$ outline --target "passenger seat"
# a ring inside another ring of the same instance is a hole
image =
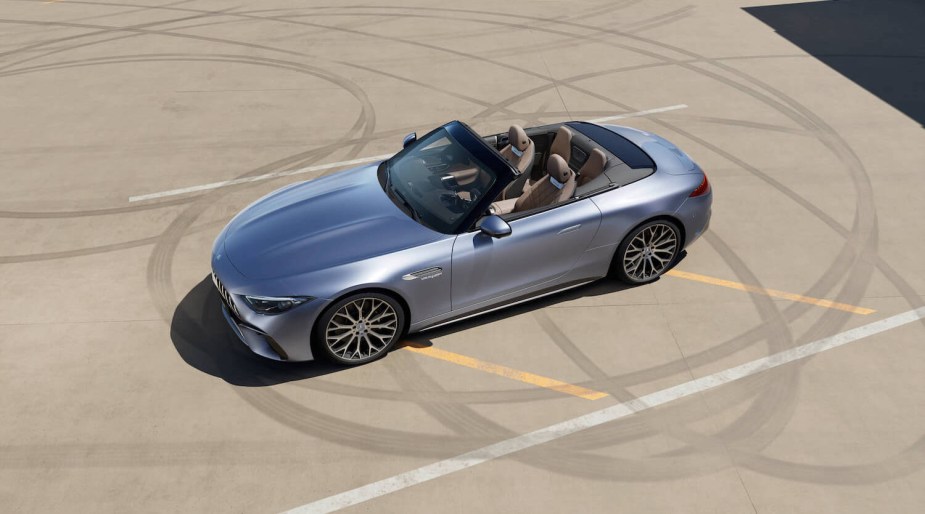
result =
[[[571,157],[571,149],[572,133],[566,126],[560,126],[550,147],[550,158],[553,155],[558,155],[562,157],[567,164]],[[549,161],[547,161],[548,166]]]

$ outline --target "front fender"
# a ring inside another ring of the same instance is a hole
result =
[[[301,275],[295,279],[290,278],[286,282],[304,284],[300,294],[333,300],[362,290],[379,289],[390,291],[402,298],[409,308],[409,324],[450,311],[450,276],[451,256],[454,236],[448,236],[435,242],[393,253]],[[260,288],[282,289],[283,284],[270,285],[265,283]],[[430,270],[425,273],[412,275],[423,270]]]

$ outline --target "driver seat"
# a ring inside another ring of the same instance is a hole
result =
[[[570,199],[576,190],[576,180],[575,173],[571,170],[563,157],[554,153],[549,158],[547,162],[547,175],[532,185],[527,187],[522,195],[516,199],[512,212],[520,212],[558,203]]]
[[[509,128],[508,135],[509,144],[500,150],[501,155],[513,165],[521,173],[525,173],[532,166],[535,155],[535,147],[534,143],[527,135],[523,128],[518,125],[513,125]]]

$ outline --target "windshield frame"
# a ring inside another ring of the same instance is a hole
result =
[[[429,132],[380,164],[378,172],[380,183],[386,195],[404,212],[421,225],[436,232],[447,234],[458,234],[468,231],[487,212],[490,205],[519,173],[498,151],[487,143],[467,125],[459,121],[452,121]],[[453,140],[467,151],[477,160],[495,174],[495,181],[470,208],[468,212],[454,223],[450,224],[447,232],[424,222],[417,213],[413,212],[413,206],[406,205],[407,198],[397,198],[390,186],[391,164],[416,149],[439,130],[445,130]]]

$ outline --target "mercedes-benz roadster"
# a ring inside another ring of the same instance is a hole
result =
[[[669,269],[685,249],[708,228],[713,193],[704,172],[688,155],[660,136],[626,127],[574,121],[525,129],[513,125],[508,132],[484,137],[456,120],[419,137],[407,135],[402,150],[387,160],[290,185],[261,198],[233,218],[216,239],[212,254],[212,277],[222,299],[225,317],[237,336],[256,354],[280,361],[306,361],[320,354],[346,366],[365,363],[385,355],[403,334],[415,332],[611,276],[632,284],[650,283]]]

